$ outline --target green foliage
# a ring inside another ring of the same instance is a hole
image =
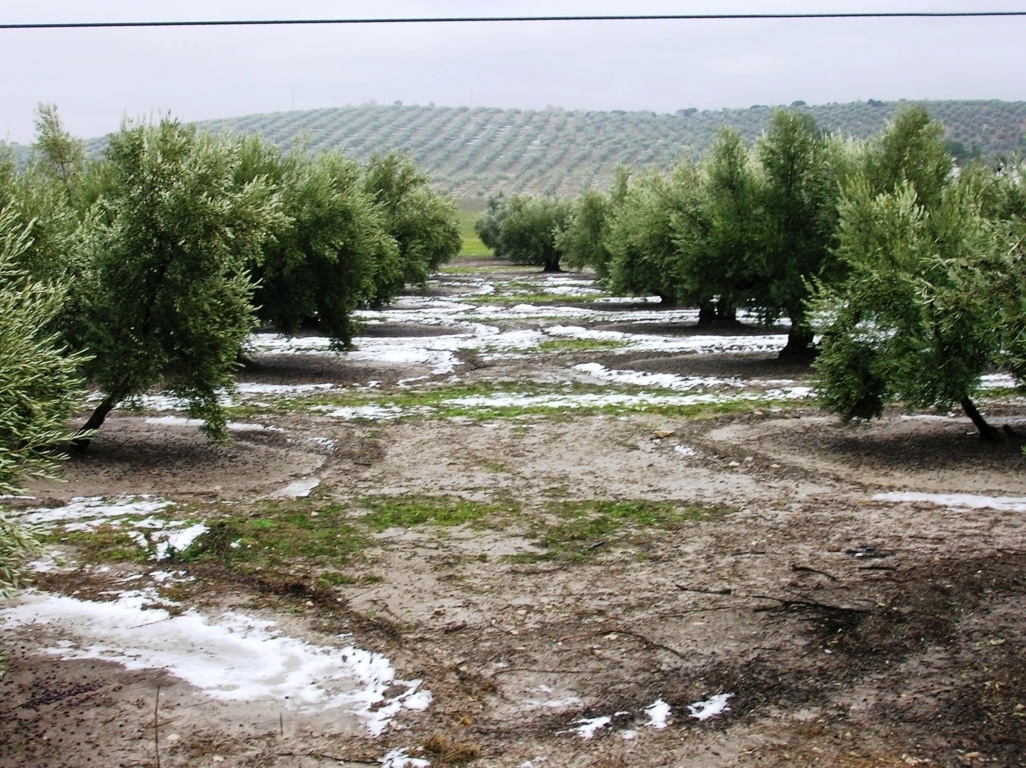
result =
[[[377,304],[386,303],[399,293],[406,284],[425,286],[429,275],[460,252],[462,241],[458,213],[454,202],[433,191],[428,184],[428,177],[418,170],[409,156],[391,152],[383,156],[373,156],[364,167],[363,185],[381,213],[384,229],[397,245],[401,271],[391,282],[382,284],[375,298]]]
[[[62,282],[74,272],[74,241],[79,219],[69,203],[69,198],[63,184],[53,175],[46,172],[40,163],[30,164],[20,173],[11,154],[0,152],[0,206],[25,230],[31,229],[31,235],[11,258],[13,263],[34,279],[47,283]],[[53,323],[60,322],[55,316]]]
[[[813,334],[807,322],[805,305],[814,279],[829,280],[836,264],[833,255],[837,216],[838,182],[830,164],[829,145],[810,115],[796,110],[775,110],[767,133],[761,137],[756,149],[761,171],[761,212],[763,219],[755,272],[760,278],[761,287],[752,298],[767,319],[783,314],[791,320],[788,344],[782,355],[809,355]]]
[[[0,207],[0,494],[16,494],[27,476],[52,477],[59,458],[56,449],[59,441],[68,438],[65,425],[81,392],[81,381],[76,373],[81,357],[67,354],[55,333],[47,329],[60,309],[65,293],[63,285],[37,283],[15,266],[30,246],[31,229],[22,225],[13,210]],[[39,549],[33,537],[0,512],[0,596],[7,596],[18,584],[20,565]]]
[[[257,285],[255,300],[260,320],[287,336],[296,334],[304,324],[316,323],[337,349],[349,347],[356,330],[351,316],[360,305],[374,302],[402,277],[396,244],[383,230],[382,215],[364,189],[360,166],[336,152],[325,152],[310,158],[299,153],[284,153],[272,145],[249,137],[241,143],[242,161],[236,173],[236,183],[242,186],[269,182],[274,188],[281,214],[263,245],[260,257],[253,259],[252,273]]]
[[[665,303],[674,304],[683,297],[682,287],[685,283],[685,266],[678,246],[682,221],[695,217],[698,191],[695,170],[690,164],[680,164],[671,178],[667,178],[654,171],[645,172],[632,178],[615,207],[606,247],[611,255],[607,290],[620,295],[657,295]]]
[[[489,249],[495,257],[499,258],[504,255],[501,250],[500,237],[502,221],[507,213],[507,198],[501,194],[493,196],[487,200],[486,209],[477,219],[474,224],[474,229],[481,242]]]
[[[73,195],[79,178],[85,172],[86,162],[84,143],[80,140],[76,139],[67,132],[57,112],[56,104],[41,104],[37,109],[35,151],[38,155],[38,169],[61,184],[70,201]]]
[[[943,141],[943,126],[932,119],[921,105],[900,110],[865,155],[866,159],[864,177],[876,193],[893,193],[906,183],[915,192],[915,203],[929,209],[939,205],[955,163]]]
[[[931,123],[923,109],[901,111],[881,138],[869,146],[862,169],[843,183],[837,253],[849,272],[844,282],[821,285],[815,306],[823,332],[822,354],[816,362],[819,395],[825,407],[847,420],[879,417],[888,401],[899,400],[910,408],[961,406],[988,440],[998,434],[981,416],[972,401],[982,373],[992,364],[1007,362],[1016,372],[1026,323],[1023,268],[1015,235],[1014,207],[1021,178],[998,179],[980,167],[969,167],[956,179],[937,124]]]
[[[31,229],[22,226],[13,212],[5,208],[0,211],[0,494],[15,493],[25,475],[50,476],[55,468],[57,443],[68,436],[65,425],[82,393],[82,384],[76,369],[84,361],[81,356],[68,354],[55,333],[48,329],[61,307],[66,293],[64,285],[35,282],[14,266],[30,245]]]
[[[917,203],[918,195],[912,182],[905,182],[894,192],[874,195],[866,182],[850,187],[841,205],[838,253],[851,272],[843,283],[823,288],[815,306],[823,334],[822,351],[816,362],[819,395],[824,406],[849,420],[878,417],[888,401],[899,400],[910,408],[962,406],[973,417],[972,396],[986,367],[999,358],[1000,346],[997,294],[985,285],[994,279],[993,262],[1008,248],[1001,230],[981,215],[977,192],[969,182],[950,182],[934,207],[927,209]],[[977,423],[986,436],[988,427]]]
[[[756,259],[763,213],[760,206],[760,181],[751,154],[736,129],[723,128],[704,164],[704,210],[701,217],[678,218],[674,225],[678,247],[690,254],[688,274],[689,291],[701,303],[713,297],[717,299],[716,315],[721,319],[734,319],[735,310],[756,295],[759,280]]]
[[[560,264],[563,254],[557,241],[557,235],[566,225],[569,214],[569,205],[567,201],[549,198],[514,195],[506,201],[498,239],[499,251],[514,263],[542,267],[545,272],[560,272]]]
[[[261,259],[260,244],[278,219],[276,201],[263,180],[237,185],[234,176],[240,158],[237,146],[201,135],[167,118],[156,125],[126,125],[111,138],[104,158],[110,169],[110,188],[92,209],[84,225],[83,246],[87,267],[72,286],[80,309],[73,338],[76,347],[95,355],[85,369],[105,393],[105,399],[86,426],[95,429],[113,406],[162,384],[169,393],[187,401],[189,415],[204,420],[204,431],[214,438],[225,438],[225,417],[218,397],[233,386],[237,355],[253,323],[252,287],[247,268]]]
[[[10,520],[0,509],[0,598],[10,597],[21,584],[22,571],[26,560],[41,551],[39,543],[27,530]],[[4,657],[0,652],[0,676],[2,676]]]
[[[607,247],[613,210],[612,200],[606,194],[593,190],[586,190],[574,200],[564,229],[557,233],[557,246],[566,256],[566,264],[575,270],[590,267],[594,269],[599,280],[603,282],[608,279],[610,255]]]

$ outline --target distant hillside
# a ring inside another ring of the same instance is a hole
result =
[[[766,106],[714,111],[682,110],[675,113],[570,111],[557,108],[534,110],[396,105],[371,105],[254,115],[201,123],[201,128],[258,134],[287,148],[298,139],[306,141],[312,149],[339,148],[360,160],[396,148],[408,151],[419,166],[431,175],[436,187],[459,198],[484,198],[501,190],[574,196],[586,187],[606,188],[617,165],[669,167],[678,156],[706,151],[721,125],[734,125],[750,143],[766,128],[772,110]],[[1026,102],[976,101],[923,102],[931,114],[945,126],[947,139],[957,154],[1008,155],[1026,148]],[[873,101],[807,106],[801,102],[790,105],[808,111],[823,129],[863,138],[879,132],[902,103]],[[98,149],[102,138],[89,143]]]

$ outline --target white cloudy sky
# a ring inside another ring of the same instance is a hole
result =
[[[534,108],[655,110],[732,107],[877,99],[1026,99],[1026,17],[999,19],[585,22],[83,30],[0,30],[0,139],[30,143],[35,105],[55,102],[71,132],[84,138],[116,130],[122,118],[167,113],[189,120],[370,102]],[[1026,10],[1026,0],[547,0],[174,0],[2,0],[0,24],[35,22],[504,15],[889,11]]]

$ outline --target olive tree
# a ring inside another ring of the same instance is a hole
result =
[[[479,238],[486,247],[490,249],[496,258],[500,258],[504,256],[501,250],[500,237],[502,220],[506,216],[508,199],[502,192],[488,198],[485,210],[474,222],[474,229]]]
[[[596,190],[586,190],[573,201],[566,225],[557,235],[557,246],[564,252],[567,265],[578,270],[587,266],[593,268],[600,283],[609,284],[612,256],[609,249],[611,227],[626,198],[630,186],[631,170],[627,166],[619,165],[614,170],[609,191],[604,194]]]
[[[37,282],[15,265],[31,244],[31,228],[23,226],[12,208],[4,207],[0,209],[0,494],[17,493],[28,476],[52,476],[59,458],[55,448],[67,435],[66,424],[82,394],[82,381],[77,373],[82,357],[67,352],[51,326],[66,294],[63,285]],[[5,595],[17,585],[19,565],[37,548],[32,537],[0,512],[0,595]]]
[[[724,128],[719,132],[711,150],[704,163],[702,176],[704,236],[692,249],[693,255],[688,268],[689,280],[704,289],[710,297],[715,297],[715,307],[705,307],[704,318],[733,322],[738,308],[751,301],[758,295],[760,284],[757,255],[759,251],[759,228],[763,222],[758,172],[750,151],[735,128]]]
[[[767,320],[782,315],[791,319],[787,344],[781,353],[782,357],[810,357],[813,353],[814,334],[807,317],[806,304],[814,280],[830,280],[837,263],[834,257],[839,190],[830,160],[830,142],[821,135],[813,118],[806,113],[793,110],[775,110],[768,130],[759,140],[756,151],[761,171],[761,210],[762,224],[758,237],[759,246],[754,267],[760,283],[753,301]]]
[[[357,163],[334,151],[310,156],[302,152],[286,152],[253,136],[241,143],[242,160],[235,176],[241,190],[264,179],[275,188],[279,214],[251,267],[257,287],[255,297],[259,319],[287,337],[293,335],[306,324],[316,324],[338,350],[350,347],[356,328],[352,315],[359,306],[376,302],[403,275],[395,242],[384,230],[381,211],[377,210],[370,195],[364,189],[361,169]]]
[[[1002,296],[996,285],[1011,285],[1021,305],[1023,269],[1001,269],[1009,244],[1004,231],[981,214],[978,193],[970,181],[949,183],[934,206],[929,209],[917,203],[917,192],[911,182],[905,182],[892,192],[874,195],[867,183],[852,186],[841,205],[838,254],[850,271],[845,281],[823,287],[814,306],[822,334],[821,353],[815,363],[818,376],[817,387],[824,406],[848,420],[879,417],[888,401],[899,401],[909,408],[962,408],[985,439],[994,440],[1000,434],[984,419],[973,401],[982,373],[1003,355],[1001,326]]]
[[[595,190],[586,190],[573,201],[564,229],[557,233],[557,247],[564,253],[567,265],[574,269],[593,268],[599,281],[604,281],[608,278],[610,257],[607,246],[613,210],[612,203],[609,196]]]
[[[218,439],[225,436],[225,418],[219,397],[233,387],[239,349],[253,325],[252,284],[247,267],[259,261],[261,243],[278,218],[277,203],[266,183],[259,179],[239,186],[233,177],[240,157],[236,144],[202,135],[170,118],[155,124],[126,125],[110,138],[104,157],[109,170],[108,189],[92,208],[83,227],[82,247],[87,268],[71,287],[81,310],[72,337],[75,346],[94,356],[84,369],[105,394],[83,429],[89,432],[98,428],[113,408],[158,386],[186,401],[189,415],[203,419],[205,433]],[[87,448],[89,438],[85,435],[77,444]]]
[[[392,152],[383,156],[373,156],[363,170],[363,186],[379,211],[385,232],[396,242],[401,270],[391,282],[382,281],[375,302],[379,304],[388,302],[407,285],[425,286],[430,274],[459,253],[462,243],[458,213],[455,203],[430,189],[427,175],[418,170],[408,155]]]
[[[499,234],[499,244],[502,253],[515,263],[542,267],[545,272],[559,272],[563,254],[557,239],[558,233],[565,228],[570,210],[570,203],[560,199],[521,195],[513,195],[507,200]]]
[[[675,190],[672,180],[654,171],[646,171],[632,178],[621,203],[617,207],[610,227],[607,247],[610,253],[610,275],[607,287],[615,293],[634,295],[657,295],[663,303],[674,304],[678,301],[682,279],[682,270],[676,241],[680,236],[679,228],[674,228]]]

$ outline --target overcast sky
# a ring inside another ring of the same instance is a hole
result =
[[[1026,100],[1026,18],[952,19],[572,22],[72,30],[0,30],[0,140],[32,142],[34,111],[39,102],[55,103],[70,132],[85,139],[116,131],[122,119],[169,113],[186,121],[371,102],[492,107],[651,110],[656,112],[787,104],[800,99],[812,104],[858,100],[985,99]],[[1026,0],[428,0],[174,0],[2,0],[0,23],[306,18],[569,15],[673,13],[1026,10]]]

